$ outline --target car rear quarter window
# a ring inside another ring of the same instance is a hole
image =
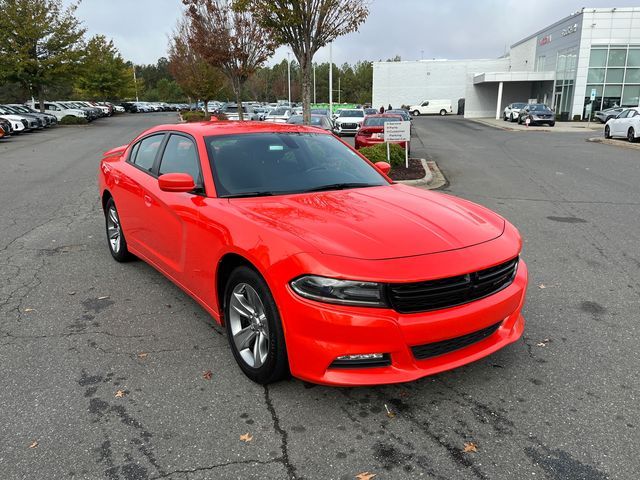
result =
[[[139,142],[134,148],[135,152],[132,150],[132,163],[142,169],[150,172],[153,167],[158,150],[164,137],[164,133],[159,135],[154,135],[146,138]],[[136,156],[133,156],[134,152]]]
[[[159,169],[159,175],[170,173],[184,173],[189,174],[197,185],[201,184],[201,178],[199,162],[195,143],[191,139],[181,135],[172,134],[167,143],[163,153]]]

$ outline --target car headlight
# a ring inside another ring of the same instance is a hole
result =
[[[299,295],[305,298],[327,303],[376,307],[386,307],[387,303],[385,299],[384,288],[382,284],[371,282],[336,279],[312,275],[306,275],[293,280],[290,284],[292,289]]]

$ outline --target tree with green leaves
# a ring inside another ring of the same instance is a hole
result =
[[[83,56],[82,47],[85,30],[75,15],[78,4],[74,3],[64,9],[62,0],[0,0],[0,79],[17,82],[39,99],[41,111],[44,109],[44,98],[48,87],[59,85],[69,81],[77,70]]]
[[[185,18],[179,21],[170,39],[168,67],[176,82],[185,93],[194,99],[199,99],[203,101],[205,106],[205,114],[208,115],[208,102],[218,97],[226,87],[225,79],[221,71],[207,63],[191,46],[192,33],[190,21]]]
[[[89,40],[86,46],[84,58],[79,70],[76,86],[85,96],[98,100],[111,100],[129,97],[135,89],[131,67],[123,59],[111,40],[107,41],[103,35],[96,35]]]
[[[303,119],[305,124],[310,124],[310,111],[312,80],[313,57],[318,50],[338,37],[357,30],[366,19],[369,13],[368,0],[235,0],[235,8],[241,11],[251,11],[260,24],[269,31],[278,44],[287,45],[291,48],[301,68],[302,80]]]
[[[190,21],[190,45],[211,67],[218,68],[225,74],[235,95],[237,104],[241,107],[241,93],[246,82],[267,59],[272,56],[276,45],[268,30],[261,25],[258,18],[249,11],[234,10],[232,0],[182,0],[187,7],[187,15]],[[239,119],[243,119],[243,109],[238,107]]]

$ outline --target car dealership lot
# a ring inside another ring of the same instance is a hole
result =
[[[292,380],[265,387],[250,383],[236,365],[222,332],[198,305],[145,263],[116,264],[108,253],[95,181],[101,152],[124,143],[153,124],[176,121],[173,113],[117,117],[104,125],[41,132],[36,139],[0,144],[0,205],[0,319],[0,402],[4,435],[0,440],[0,470],[3,478],[70,478],[145,479],[266,478],[349,479],[364,471],[378,474],[376,478],[631,478],[640,468],[633,443],[638,437],[638,303],[640,291],[637,208],[640,204],[638,152],[585,142],[589,132],[531,134],[498,130],[454,117],[416,118],[413,122],[413,155],[433,157],[451,182],[445,190],[497,210],[518,227],[526,241],[523,255],[529,266],[531,283],[525,313],[527,324],[524,339],[483,360],[451,372],[404,385],[370,388],[327,388]],[[464,452],[465,442],[476,444],[478,452]]]

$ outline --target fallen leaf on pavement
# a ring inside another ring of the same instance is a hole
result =
[[[121,398],[125,397],[126,393],[124,390],[117,390],[115,394],[116,399],[117,398]]]
[[[72,292],[68,292],[68,296],[69,295],[71,296],[76,294],[76,292],[74,291],[70,291]]]
[[[38,441],[36,440],[34,440],[29,446],[28,448],[33,449],[38,447]]]
[[[540,289],[544,289],[547,287],[543,284],[540,284],[539,287]]]
[[[203,373],[203,379],[207,380],[211,380],[212,376],[212,374],[211,370],[208,370]]]
[[[240,440],[245,442],[249,442],[252,441],[253,437],[250,433],[246,433],[242,435],[240,435]]]
[[[25,308],[24,312],[26,312],[26,313],[35,311],[35,309],[33,308]]]
[[[109,295],[105,295],[107,296],[102,296],[98,297],[98,300],[102,300],[110,298],[109,297]]]
[[[375,477],[376,475],[375,473],[367,472],[362,472],[358,474],[355,476],[356,480],[369,480]]]
[[[144,352],[139,352],[137,356],[142,359],[146,358],[148,355],[148,353]]]
[[[465,442],[463,451],[466,453],[472,452],[476,452],[478,451],[477,446],[474,442]]]
[[[387,405],[388,404],[384,404],[384,406],[386,410],[386,414],[389,418],[393,418],[397,415],[394,412],[390,411]]]
[[[541,347],[546,347],[546,343],[542,342],[540,342],[536,344],[536,346]]]

